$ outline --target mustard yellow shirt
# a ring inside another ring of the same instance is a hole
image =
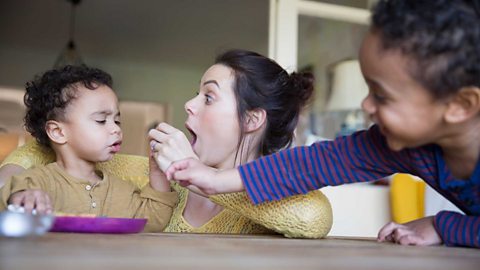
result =
[[[102,172],[97,173],[104,178],[93,186],[85,179],[78,179],[70,175],[55,163],[50,164],[33,168],[11,178],[0,191],[0,210],[6,209],[9,196],[16,192],[27,189],[41,189],[48,193],[54,206],[54,211],[71,214],[93,214],[99,216],[130,218],[148,218],[147,224],[144,231],[162,231],[170,219],[172,212],[177,200],[177,192],[159,192],[146,185],[141,189],[130,182],[119,179]]]

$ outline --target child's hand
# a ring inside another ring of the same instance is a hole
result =
[[[403,245],[417,245],[421,246],[432,245],[437,245],[442,243],[442,240],[436,231],[433,224],[433,216],[430,216],[412,221],[404,224],[398,224],[394,222],[391,222],[385,225],[379,232],[377,240],[381,242],[388,241]]]
[[[186,187],[187,186],[192,185],[196,186],[199,190],[205,194],[210,195],[218,193],[218,191],[214,184],[216,183],[215,177],[217,173],[217,170],[207,166],[202,163],[197,159],[191,158],[178,161],[172,163],[165,172],[168,179],[178,182],[182,186]]]
[[[38,214],[51,214],[53,210],[53,206],[51,200],[49,196],[45,191],[37,189],[26,189],[28,190],[21,191],[11,194],[9,198],[8,203],[16,206],[23,206],[26,213],[32,213],[33,208],[34,210],[35,208]]]
[[[189,157],[198,158],[195,153],[194,153],[190,143],[183,132],[165,123],[160,123],[156,129],[149,130],[150,145],[155,159],[159,167],[164,172],[172,162],[178,160],[184,159]]]

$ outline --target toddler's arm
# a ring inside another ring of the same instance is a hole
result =
[[[34,208],[39,213],[51,213],[53,209],[53,204],[49,195],[45,190],[42,179],[36,179],[39,181],[35,181],[28,175],[29,171],[25,173],[11,177],[0,190],[0,208],[5,210],[8,204],[12,204],[16,206],[23,206],[26,212],[31,212]]]
[[[35,209],[37,213],[42,214],[51,214],[53,211],[53,206],[52,202],[48,193],[42,190],[36,189],[28,189],[20,191],[11,194],[8,200],[8,204],[12,204],[12,205],[20,207],[20,206],[24,207],[26,213],[31,213]]]

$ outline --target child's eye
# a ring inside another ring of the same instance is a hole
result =
[[[381,103],[385,102],[387,98],[386,97],[382,95],[377,93],[373,93],[373,97],[377,102]]]
[[[97,123],[101,124],[105,124],[106,122],[106,120],[96,120]]]
[[[119,126],[121,125],[121,122],[118,120],[116,120],[115,123],[116,124]]]

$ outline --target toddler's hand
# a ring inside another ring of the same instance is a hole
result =
[[[32,213],[34,208],[38,214],[51,214],[53,210],[53,206],[51,200],[49,196],[45,191],[37,189],[26,189],[28,190],[21,191],[11,194],[8,201],[9,203],[18,207],[23,206],[26,213]]]
[[[433,216],[430,216],[416,220],[403,224],[398,224],[394,222],[391,222],[385,225],[379,232],[377,240],[381,242],[388,241],[403,245],[417,245],[421,246],[432,245],[437,245],[442,243],[442,240],[439,235],[436,231],[433,224]]]

